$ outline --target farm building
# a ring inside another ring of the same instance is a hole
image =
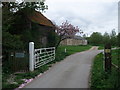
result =
[[[13,26],[10,30],[10,32],[11,34],[22,35],[22,40],[25,42],[29,43],[31,41],[35,42],[35,44],[37,44],[41,47],[46,47],[53,46],[55,45],[53,41],[54,41],[55,37],[54,39],[55,28],[54,24],[40,12],[33,10],[29,10],[27,13],[26,10],[22,9],[24,10],[21,10],[15,13],[14,25],[13,23],[12,27]]]
[[[87,40],[83,38],[80,36],[73,36],[75,37],[64,39],[66,40],[61,41],[60,45],[87,45]]]
[[[7,39],[7,41],[9,40],[9,45],[6,45],[8,42],[5,43],[4,47],[4,51],[2,52],[3,56],[4,63],[6,63],[5,59],[6,60],[11,63],[8,63],[12,72],[13,70],[14,72],[18,71],[28,71],[29,67],[29,42],[34,42],[35,48],[35,49],[38,48],[46,47],[44,48],[50,47],[54,47],[55,45],[55,27],[53,23],[41,13],[37,11],[29,9],[25,10],[26,9],[22,9],[18,11],[13,14],[15,15],[10,18],[12,23],[10,23],[10,26],[8,30],[9,33],[3,35],[8,35],[9,37],[5,38],[3,38],[4,40]],[[4,67],[6,67],[5,64]],[[8,38],[10,37],[10,39]],[[45,49],[44,51],[46,51]],[[28,10],[30,11],[27,11]]]

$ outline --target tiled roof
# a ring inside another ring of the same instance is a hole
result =
[[[43,25],[47,26],[54,27],[54,24],[41,13],[37,11],[33,11],[32,14],[28,15],[28,17],[32,22]]]

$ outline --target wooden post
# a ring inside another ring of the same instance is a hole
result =
[[[30,42],[29,45],[29,69],[30,71],[34,71],[34,42]]]
[[[104,49],[105,59],[105,71],[107,72],[111,72],[111,64],[112,66],[111,61],[111,45],[110,44],[106,44]]]

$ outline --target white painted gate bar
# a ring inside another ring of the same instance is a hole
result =
[[[55,58],[55,47],[49,47],[51,48],[47,48],[35,49],[35,69],[50,62],[54,60]]]
[[[29,45],[29,69],[30,71],[34,71],[34,69],[39,68],[39,67],[44,65],[54,60],[55,60],[55,47],[43,48],[38,49],[34,49],[34,42],[30,42]]]

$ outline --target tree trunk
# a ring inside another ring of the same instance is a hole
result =
[[[58,42],[55,47],[56,47],[56,51],[58,47],[60,43],[60,42],[68,38],[61,38],[61,36]]]
[[[61,38],[56,45],[55,47],[57,51],[57,49],[61,41]]]

